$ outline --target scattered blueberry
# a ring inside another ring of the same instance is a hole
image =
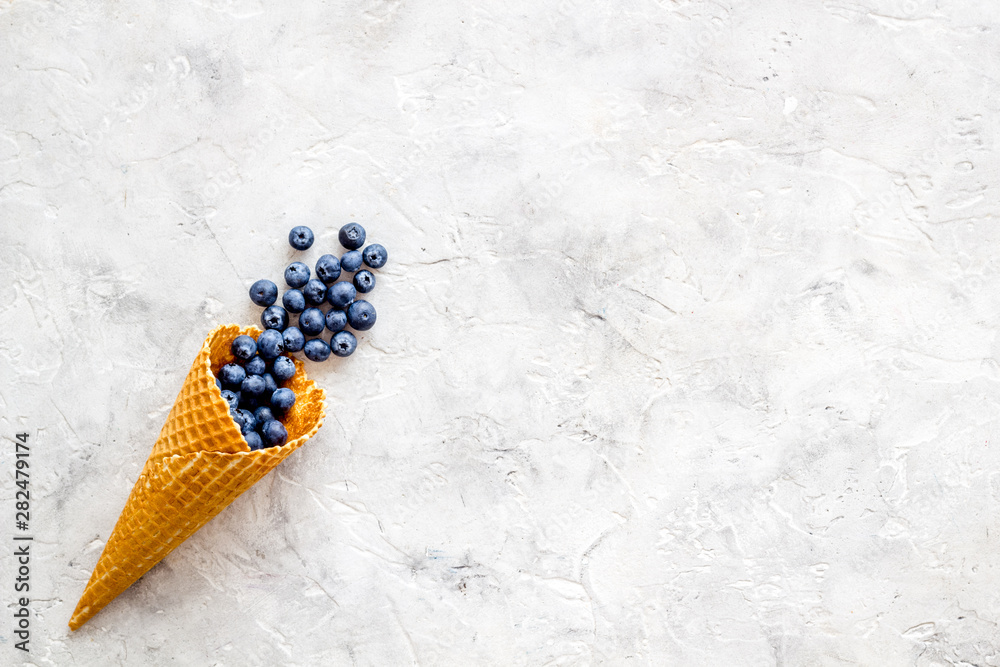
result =
[[[321,339],[312,339],[306,342],[304,348],[304,353],[307,358],[312,361],[319,362],[325,361],[329,357],[331,349],[327,343]]]
[[[353,353],[357,345],[357,340],[354,335],[347,331],[341,331],[331,336],[330,347],[333,353],[339,357],[346,357]]]
[[[378,269],[384,266],[387,261],[387,252],[384,246],[380,244],[371,244],[364,249],[363,254],[363,259],[365,264],[374,269]]]
[[[221,381],[217,376],[215,379],[216,385],[218,389],[222,390],[223,387]]]
[[[337,280],[341,274],[341,266],[339,260],[333,255],[329,254],[325,254],[317,260],[315,267],[316,275],[319,280],[326,284],[330,284]]]
[[[285,351],[290,352],[296,352],[303,349],[305,342],[305,338],[303,332],[297,327],[293,326],[289,326],[282,332]]]
[[[239,361],[245,362],[251,359],[256,353],[256,343],[254,339],[247,335],[239,335],[233,341],[231,345],[231,351],[235,358]]]
[[[285,388],[280,388],[273,393],[271,399],[272,410],[281,413],[285,412],[293,406],[296,398],[294,393],[291,389]]]
[[[269,406],[259,406],[254,413],[255,420],[258,426],[274,418],[273,414]]]
[[[292,288],[300,288],[306,284],[310,278],[311,273],[309,267],[305,264],[301,262],[293,262],[285,269],[284,276],[287,285]]]
[[[287,440],[287,432],[284,426],[278,420],[272,420],[265,423],[261,429],[261,435],[264,442],[268,447],[281,446],[285,444]]]
[[[259,450],[264,448],[263,440],[257,432],[250,432],[243,435],[251,451]]]
[[[285,309],[291,313],[300,313],[305,309],[306,305],[304,294],[298,289],[286,290],[282,297],[282,303]]]
[[[241,386],[242,393],[250,397],[260,397],[265,391],[265,383],[264,376],[256,375],[251,375],[246,377]]]
[[[248,410],[242,409],[238,411],[243,421],[241,431],[243,435],[254,431],[256,427],[256,420],[253,413]]]
[[[314,239],[314,235],[311,229],[306,226],[296,226],[290,231],[288,239],[291,246],[297,250],[305,250],[312,246]]]
[[[307,302],[313,305],[318,305],[323,303],[327,289],[325,284],[321,281],[316,279],[311,279],[303,289],[303,293]]]
[[[266,370],[266,362],[259,354],[255,354],[245,365],[244,368],[248,375],[262,375]]]
[[[282,333],[274,329],[266,329],[258,338],[258,353],[265,361],[272,360],[284,352]]]
[[[367,293],[373,290],[375,286],[375,277],[369,270],[362,270],[357,272],[353,279],[353,283],[358,293]]]
[[[240,393],[229,390],[222,390],[221,394],[223,399],[226,401],[231,411],[232,410],[237,409],[239,403],[240,397]]]
[[[257,305],[265,307],[273,305],[277,298],[277,286],[270,280],[262,279],[255,282],[251,287],[249,292],[251,300]]]
[[[347,314],[342,310],[331,308],[327,313],[325,318],[326,328],[335,333],[344,329],[347,324]]]
[[[323,312],[318,308],[313,307],[305,310],[299,317],[299,327],[305,335],[316,335],[322,332],[325,325],[325,318]]]
[[[289,316],[287,311],[279,306],[273,305],[266,308],[261,315],[261,322],[265,329],[274,329],[282,332],[288,325]]]
[[[351,327],[358,331],[365,331],[371,329],[375,324],[377,315],[374,306],[370,303],[364,300],[358,300],[351,304],[347,312],[348,322]]]
[[[277,383],[274,377],[271,373],[265,373],[262,377],[265,383],[265,390],[263,396],[265,399],[269,399],[272,394],[278,387]]]
[[[346,253],[341,257],[340,262],[341,269],[346,272],[355,272],[361,267],[363,260],[362,253],[357,250],[353,250]]]
[[[239,387],[242,383],[246,376],[246,372],[244,368],[234,363],[230,363],[222,367],[219,372],[219,377],[226,388]]]
[[[285,382],[293,377],[296,371],[295,363],[288,356],[280,356],[273,361],[272,373],[276,381],[280,383]]]
[[[364,244],[366,233],[363,227],[357,223],[348,223],[341,228],[339,232],[339,240],[342,246],[350,250],[354,250],[359,248]]]
[[[326,293],[326,298],[330,305],[336,308],[342,309],[347,308],[354,299],[356,295],[356,289],[350,282],[341,281],[330,286]]]

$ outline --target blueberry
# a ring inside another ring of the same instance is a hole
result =
[[[341,269],[346,272],[355,272],[361,267],[363,259],[361,251],[353,250],[346,253],[341,257],[340,262]]]
[[[323,312],[318,308],[312,307],[305,310],[299,317],[299,327],[304,334],[309,335],[316,335],[322,332],[325,325],[325,318]]]
[[[254,413],[255,420],[258,427],[267,421],[275,418],[269,406],[259,406]]]
[[[346,309],[356,296],[356,289],[350,282],[341,281],[330,286],[326,293],[326,300],[335,308]]]
[[[244,368],[248,375],[262,375],[266,370],[266,362],[259,354],[255,354],[245,365]]]
[[[303,289],[303,293],[307,302],[313,305],[318,305],[324,302],[326,291],[326,285],[318,279],[311,279]]]
[[[275,379],[279,384],[287,381],[293,377],[296,371],[295,364],[290,357],[280,356],[274,360],[272,372]]]
[[[274,329],[282,332],[288,325],[288,312],[280,306],[272,305],[265,309],[261,315],[261,322],[265,329]]]
[[[304,294],[298,289],[286,290],[282,297],[282,303],[285,309],[290,313],[300,313],[305,309],[306,305]]]
[[[305,337],[301,329],[295,326],[290,326],[282,332],[283,337],[284,347],[286,352],[297,352],[303,349],[305,342]]]
[[[287,388],[280,388],[275,391],[271,398],[271,406],[273,411],[280,413],[285,412],[291,408],[295,402],[296,397],[293,391]]]
[[[353,353],[357,346],[357,341],[354,335],[347,331],[341,331],[331,336],[330,347],[333,353],[339,357],[346,357]]]
[[[244,437],[251,451],[256,451],[264,448],[263,441],[260,435],[256,432],[244,433]]]
[[[274,329],[266,329],[258,338],[258,354],[266,361],[272,360],[284,352],[282,333]]]
[[[251,359],[256,353],[256,343],[254,339],[247,335],[239,335],[233,341],[231,345],[231,352],[238,361],[245,362]]]
[[[285,269],[284,276],[287,285],[292,288],[300,288],[306,284],[310,278],[310,270],[308,266],[301,262],[294,262]]]
[[[255,375],[251,375],[244,380],[241,386],[242,393],[251,397],[259,397],[265,392],[265,381],[263,376]]]
[[[263,425],[261,429],[261,435],[264,442],[267,447],[281,446],[285,444],[287,440],[287,432],[284,426],[278,420],[270,420]]]
[[[245,425],[245,421],[242,412],[238,409],[235,408],[230,410],[230,416],[233,420],[242,433]]]
[[[378,269],[384,266],[387,261],[387,250],[380,244],[372,244],[363,249],[363,259],[365,264],[374,269]]]
[[[317,278],[326,284],[332,283],[338,279],[341,274],[341,266],[339,260],[333,255],[329,254],[325,254],[316,261],[315,269]]]
[[[354,250],[359,248],[364,244],[366,233],[364,229],[360,224],[354,223],[348,223],[339,230],[339,240],[342,246],[350,250]]]
[[[253,413],[248,410],[242,409],[238,411],[242,419],[242,424],[241,433],[245,435],[254,431],[256,427],[256,420]]]
[[[312,246],[314,239],[314,235],[311,229],[305,226],[296,226],[290,231],[288,239],[291,246],[297,250],[305,250]]]
[[[335,333],[344,329],[347,324],[347,316],[344,311],[332,307],[327,313],[325,318],[326,328]]]
[[[274,304],[277,298],[277,286],[272,282],[266,279],[262,279],[255,282],[251,287],[249,292],[251,300],[258,306],[266,307]]]
[[[371,329],[375,324],[377,315],[374,307],[368,302],[364,300],[358,300],[351,304],[347,312],[348,322],[351,327],[358,331],[365,331]]]
[[[239,387],[242,383],[246,376],[246,372],[244,368],[234,363],[230,363],[222,367],[219,372],[219,377],[224,385],[228,388]]]
[[[304,347],[304,353],[306,357],[312,361],[319,362],[325,361],[330,356],[330,346],[324,341],[318,338],[307,341]]]
[[[375,277],[369,270],[362,270],[357,272],[353,279],[353,283],[358,293],[367,293],[372,291],[375,286]]]
[[[269,399],[273,392],[278,389],[277,381],[271,373],[265,373],[262,377],[265,383],[265,390],[263,394],[263,399]]]
[[[229,390],[222,390],[221,394],[223,399],[226,401],[231,411],[232,410],[237,409],[239,404],[240,398],[240,393]]]
[[[222,390],[223,387],[222,386],[221,380],[217,377],[216,376],[215,381],[216,385],[219,390]]]

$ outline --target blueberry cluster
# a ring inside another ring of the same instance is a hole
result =
[[[387,250],[380,244],[371,244],[363,248],[366,237],[365,229],[357,223],[350,223],[339,229],[339,242],[348,251],[339,258],[331,254],[324,254],[316,261],[313,274],[307,264],[295,261],[285,269],[284,278],[288,288],[282,296],[281,306],[276,305],[279,289],[274,282],[264,279],[256,281],[250,288],[250,299],[264,308],[260,321],[267,332],[277,332],[278,353],[302,351],[310,361],[324,362],[331,355],[346,357],[353,353],[358,344],[354,334],[346,330],[348,326],[356,331],[370,330],[378,318],[374,306],[366,300],[357,298],[358,294],[367,294],[374,289],[376,278],[369,269],[378,269],[386,264]],[[292,229],[289,235],[289,244],[297,250],[306,250],[312,246],[315,237],[309,227],[299,226]],[[325,330],[332,332],[328,341],[321,337]],[[290,321],[297,315],[297,324]],[[344,274],[354,274],[351,279]]]
[[[361,224],[349,223],[339,230],[339,242],[348,250],[339,258],[330,254],[323,254],[315,264],[315,279],[306,263],[294,262],[285,269],[284,278],[288,288],[282,296],[281,306],[275,305],[279,290],[274,282],[264,279],[256,281],[250,288],[250,300],[264,308],[260,319],[265,330],[255,339],[246,335],[238,336],[232,343],[233,362],[221,367],[215,382],[229,405],[231,415],[252,450],[284,445],[287,440],[287,431],[281,420],[296,400],[293,390],[280,386],[293,377],[296,371],[295,362],[283,353],[301,352],[312,361],[325,361],[332,354],[342,357],[350,356],[357,346],[357,339],[346,327],[361,331],[369,330],[376,322],[376,311],[368,301],[356,298],[358,293],[366,294],[374,289],[375,277],[363,264],[372,269],[382,268],[387,260],[387,250],[380,244],[363,245],[367,234]],[[290,231],[288,239],[291,246],[300,252],[309,249],[315,240],[312,230],[304,226],[297,226]],[[325,329],[332,332],[329,342],[320,337]],[[354,278],[337,281],[345,273],[352,273]],[[292,316],[298,316],[296,325],[291,322]],[[325,311],[321,308],[325,303],[331,306]]]
[[[256,340],[248,335],[240,335],[233,340],[231,347],[234,361],[221,367],[216,377],[216,384],[230,408],[230,414],[239,428],[251,450],[284,445],[287,440],[287,431],[281,419],[294,404],[296,397],[292,390],[281,386],[294,376],[296,368],[291,358],[281,355],[278,345],[281,335],[269,330],[263,332]]]

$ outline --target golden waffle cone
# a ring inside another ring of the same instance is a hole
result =
[[[118,520],[69,623],[71,630],[77,629],[300,446],[320,428],[324,417],[324,392],[306,378],[302,362],[295,360],[297,372],[286,385],[296,393],[296,402],[284,419],[289,441],[283,446],[251,451],[229,413],[229,408],[215,384],[215,372],[232,360],[231,341],[241,333],[257,337],[260,329],[226,324],[211,331],[200,351]]]

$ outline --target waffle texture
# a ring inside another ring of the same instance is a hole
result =
[[[305,376],[303,364],[295,359],[297,373],[286,385],[296,393],[296,403],[284,419],[289,441],[283,446],[251,451],[229,413],[229,408],[215,384],[215,373],[231,359],[230,342],[241,333],[256,337],[261,332],[258,328],[223,325],[210,332],[190,371],[144,467],[109,538],[68,626],[75,631],[94,615],[316,433],[323,421],[325,393]]]

